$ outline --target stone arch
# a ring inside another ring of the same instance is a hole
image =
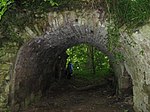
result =
[[[76,12],[68,11],[60,14],[56,13],[52,13],[52,12],[48,14],[48,23],[49,25],[47,26],[43,35],[39,37],[31,39],[28,43],[24,44],[20,49],[17,56],[15,65],[14,66],[14,72],[12,76],[11,83],[11,89],[10,93],[11,101],[12,111],[16,112],[19,108],[25,107],[27,103],[32,101],[36,99],[39,94],[44,94],[44,92],[55,78],[54,79],[54,74],[56,74],[54,69],[55,63],[60,63],[59,59],[61,59],[65,60],[66,58],[65,52],[67,48],[71,47],[75,45],[83,43],[87,43],[97,48],[108,56],[111,61],[113,62],[114,58],[112,53],[108,50],[107,45],[108,40],[106,27],[99,22],[98,15],[95,11],[91,11],[91,13],[89,13],[89,11],[83,13],[82,11],[80,12]],[[114,64],[114,68],[116,72],[116,76],[118,77],[119,86],[119,90],[120,89],[128,88],[128,81],[128,78],[125,83],[122,77],[128,75],[129,74],[124,74],[124,65],[121,63],[117,64]],[[127,85],[122,85],[125,84]]]

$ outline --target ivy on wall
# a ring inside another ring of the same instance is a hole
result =
[[[108,27],[108,32],[110,36],[114,37],[114,33],[118,39],[119,34],[119,30],[120,28],[122,29],[130,35],[134,32],[137,28],[149,23],[150,15],[150,0],[106,0],[107,8],[106,10],[108,14],[108,20],[110,27]],[[115,39],[115,41],[113,43],[117,41]]]
[[[150,1],[148,0],[107,0],[107,3],[109,8],[109,12],[111,16],[111,18],[113,18],[114,23],[118,25],[119,27],[119,28],[124,26],[128,29],[133,29],[143,25],[149,22],[150,14]]]
[[[13,3],[12,8],[9,10],[13,10],[15,9],[20,11],[25,14],[25,12],[32,11],[32,13],[38,12],[42,12],[43,13],[53,7],[54,10],[62,10],[65,8],[69,8],[69,7],[74,9],[76,7],[85,8],[86,6],[90,6],[94,5],[93,8],[98,8],[102,7],[105,11],[107,14],[107,19],[109,20],[111,19],[117,27],[121,28],[121,27],[125,26],[127,30],[128,29],[132,29],[145,24],[148,22],[149,22],[150,12],[150,1],[148,0],[99,0],[101,1],[93,0],[90,1],[88,0],[47,0],[6,0],[1,0],[0,3],[0,17],[2,16],[7,9],[9,5]]]
[[[115,51],[117,47],[118,49],[120,46],[119,40],[121,36],[120,33],[120,29],[124,32],[128,33],[129,36],[131,36],[137,28],[149,23],[150,15],[150,1],[148,0],[106,0],[106,7],[108,7],[104,10],[107,12],[107,19],[108,23],[109,23],[107,27],[108,35],[108,47],[110,51],[111,51],[118,57],[116,54],[119,54],[119,57],[121,56],[122,57],[120,53],[117,52],[119,51]]]

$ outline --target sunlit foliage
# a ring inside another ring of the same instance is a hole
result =
[[[9,5],[15,1],[13,0],[0,0],[0,21],[2,16],[8,8]]]
[[[90,50],[92,46],[84,44],[80,44],[82,45],[75,46],[71,48],[67,49],[67,51],[66,51],[69,56],[68,58],[68,62],[71,61],[74,67],[74,74],[81,76],[88,77],[102,77],[106,75],[106,76],[110,74],[109,73],[111,69],[109,64],[109,60],[107,56],[95,48],[93,46],[93,52],[91,52],[91,50]],[[92,59],[91,54],[93,53],[93,59]],[[93,74],[93,73],[93,68],[95,72],[95,74]],[[93,61],[95,62],[93,63],[92,61]],[[94,68],[93,67],[94,65]]]

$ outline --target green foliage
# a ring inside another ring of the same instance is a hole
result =
[[[2,17],[5,12],[10,4],[14,2],[14,0],[0,0],[0,21]]]
[[[108,8],[109,6],[108,10],[110,11],[108,11],[111,15],[111,20],[112,18],[115,24],[116,25],[120,27],[124,26],[128,29],[131,29],[136,28],[147,23],[149,21],[150,15],[150,1],[148,0],[115,0],[117,1],[111,0],[107,0]]]
[[[58,3],[53,0],[44,0],[45,2],[49,2],[51,6],[58,6]]]
[[[119,32],[119,28],[117,26],[116,27],[114,23],[110,23],[107,27],[108,35],[108,47],[111,52],[115,51],[115,48],[117,48],[119,44],[120,33]]]
[[[97,78],[101,78],[106,76],[109,75],[110,71],[111,67],[110,69],[109,61],[108,57],[101,52],[99,51],[95,48],[94,49],[94,58],[95,72],[96,70],[95,76],[92,71],[93,67],[92,62],[90,61],[91,59],[89,58],[90,52],[88,50],[90,46],[85,44],[80,44],[82,45],[75,46],[71,48],[67,49],[67,51],[66,51],[69,56],[67,60],[69,61],[67,62],[71,61],[74,67],[74,74],[77,76],[85,78],[91,80],[89,79]]]
[[[87,46],[83,44],[81,45],[72,47],[72,48],[66,50],[68,51],[66,51],[69,56],[68,61],[71,61],[72,62],[74,66],[74,70],[78,70],[82,71],[85,65],[84,65],[87,61]]]

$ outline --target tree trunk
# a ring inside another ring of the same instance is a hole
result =
[[[94,47],[92,46],[88,46],[87,55],[87,60],[88,70],[89,68],[94,76],[95,74],[95,68],[94,55]]]
[[[94,56],[94,47],[92,45],[91,50],[91,54],[92,66],[93,75],[95,75],[95,69]]]

